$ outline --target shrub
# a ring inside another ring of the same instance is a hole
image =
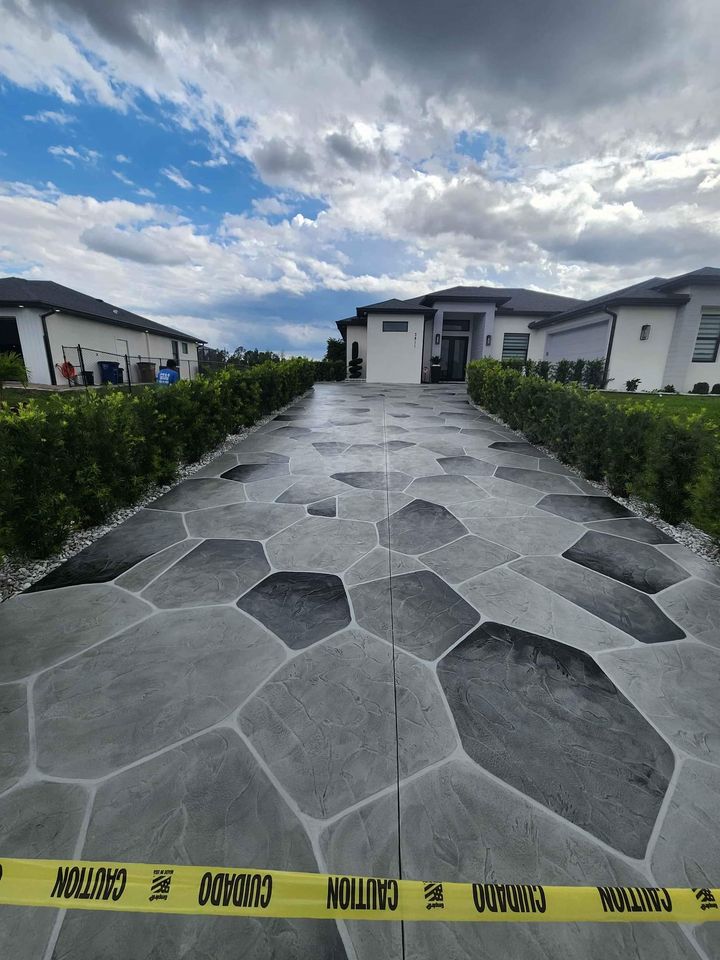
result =
[[[694,394],[709,394],[709,386],[708,382],[696,382],[690,392]]]
[[[0,400],[2,399],[4,386],[7,381],[19,381],[26,385],[28,380],[29,372],[24,362],[22,357],[18,352],[0,352]]]
[[[715,395],[720,394],[720,383],[717,383],[712,386],[710,393]]]
[[[100,391],[81,396],[51,395],[41,405],[31,400],[14,413],[7,404],[0,404],[0,549],[19,555],[45,557],[58,548],[71,531],[103,522],[114,510],[135,503],[150,487],[172,481],[181,463],[195,461],[231,433],[280,407],[313,386],[314,362],[296,359],[256,365],[245,371],[228,369],[210,378],[200,377],[165,388],[147,388],[132,396],[120,391]]]
[[[346,364],[344,359],[340,360],[326,360],[314,361],[314,378],[316,382],[341,381],[345,379]]]
[[[348,362],[349,378],[352,379],[360,379],[362,375],[363,358],[356,358]]]
[[[549,361],[543,360],[537,362],[534,373],[541,378],[547,381],[550,375],[550,369],[551,365]]]
[[[594,359],[586,362],[584,374],[584,383],[590,389],[603,389],[607,384],[605,369],[605,359]]]
[[[662,518],[674,524],[687,518],[720,539],[720,436],[699,415],[682,420],[648,402],[612,403],[599,393],[585,391],[573,385],[546,382],[538,376],[523,376],[493,360],[472,361],[468,366],[468,392],[474,401],[499,416],[514,428],[522,430],[530,441],[548,446],[564,461],[576,465],[591,479],[605,479],[613,493],[620,495],[636,494],[651,502]]]
[[[581,383],[583,380],[583,374],[586,363],[584,359],[579,359],[574,362],[570,379],[572,382]]]
[[[571,377],[573,364],[570,360],[562,359],[556,365],[554,371],[554,378],[556,382],[564,384],[569,382]]]
[[[636,392],[641,380],[640,378],[635,378],[626,381],[626,392]]]
[[[670,393],[674,393],[676,392],[675,388],[673,384],[667,384],[662,388],[661,392]]]

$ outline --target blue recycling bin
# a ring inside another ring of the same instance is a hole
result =
[[[119,381],[119,362],[113,361],[98,361],[98,365],[100,369],[100,378],[102,384],[117,384]]]

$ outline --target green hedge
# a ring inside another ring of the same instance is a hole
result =
[[[346,374],[346,366],[345,361],[341,360],[336,361],[323,360],[319,361],[314,361],[315,377],[315,381],[344,381]]]
[[[314,381],[314,362],[297,358],[278,363],[265,363],[244,371],[228,369],[210,378],[201,377],[164,388],[147,388],[130,396],[122,391],[89,393],[85,396],[54,394],[40,404],[32,400],[14,412],[7,404],[0,404],[0,552],[43,558],[57,550],[71,531],[99,524],[119,508],[133,505],[152,487],[175,479],[179,465],[196,461],[232,433],[251,424],[309,389]]]
[[[474,402],[500,417],[513,429],[521,430],[531,442],[542,444],[555,452],[562,461],[578,468],[591,480],[605,480],[614,494],[621,496],[636,495],[654,505],[660,517],[674,525],[686,519],[720,540],[720,433],[700,415],[677,417],[641,400],[622,404],[610,403],[599,393],[575,386],[549,382],[536,375],[526,376],[493,360],[485,359],[468,364],[468,391]]]

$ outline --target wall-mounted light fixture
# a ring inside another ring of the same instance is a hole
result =
[[[489,333],[485,338],[485,344],[486,346],[490,346],[492,342],[492,337]]]
[[[439,345],[440,343],[441,337],[439,333],[436,333],[435,336],[435,345]]]
[[[650,335],[651,325],[649,324],[645,324],[641,326],[640,340],[648,340]]]

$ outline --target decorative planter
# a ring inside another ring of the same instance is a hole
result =
[[[439,383],[441,378],[441,368],[440,364],[431,364],[430,369],[430,383]]]

